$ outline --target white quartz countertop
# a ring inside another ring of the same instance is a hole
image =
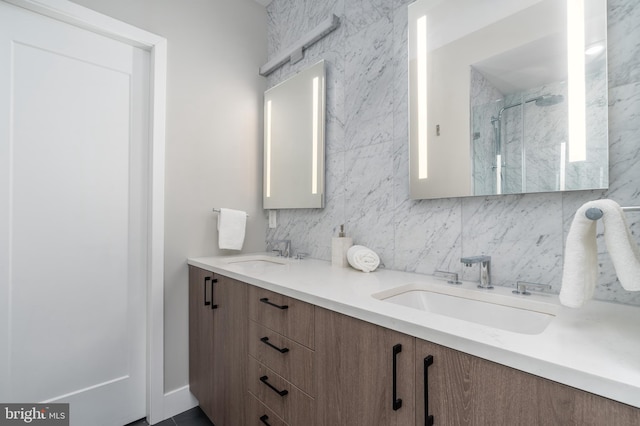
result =
[[[640,408],[640,308],[626,305],[591,300],[583,308],[573,309],[560,306],[556,295],[533,294],[527,298],[557,305],[558,313],[545,330],[538,334],[520,334],[407,307],[376,299],[373,294],[411,283],[439,283],[448,287],[447,281],[424,275],[380,269],[370,273],[364,273],[351,268],[332,267],[330,262],[312,259],[288,260],[284,266],[263,262],[227,263],[232,257],[219,256],[188,259],[189,264],[334,311],[552,380]],[[511,294],[511,288],[496,286],[494,290],[477,290],[495,292],[515,299],[526,297]],[[463,283],[462,287],[475,289],[475,283]]]

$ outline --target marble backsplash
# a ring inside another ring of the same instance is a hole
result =
[[[463,267],[459,257],[483,254],[491,255],[493,284],[511,286],[518,280],[550,284],[555,292],[560,290],[565,239],[576,209],[589,199],[610,198],[623,205],[640,205],[640,42],[640,3],[635,0],[608,0],[609,156],[610,183],[608,190],[455,198],[417,201],[410,199],[408,186],[407,23],[406,0],[273,0],[267,9],[269,21],[269,57],[290,45],[332,12],[341,18],[338,29],[307,50],[303,60],[293,65],[287,64],[269,76],[269,88],[322,58],[327,61],[326,188],[325,209],[278,210],[278,228],[266,230],[266,239],[291,239],[294,252],[305,252],[316,258],[330,260],[331,237],[336,235],[342,223],[356,244],[368,246],[379,254],[386,268],[430,274],[437,269],[461,273],[463,279],[477,280],[477,269]],[[640,293],[625,292],[619,283],[603,242],[601,224],[599,224],[599,274],[596,298],[640,306]],[[640,213],[628,213],[627,218],[639,244]]]

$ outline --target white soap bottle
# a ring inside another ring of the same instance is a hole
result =
[[[347,252],[349,248],[353,245],[353,239],[345,236],[344,225],[340,225],[340,231],[337,237],[333,237],[332,240],[332,253],[331,251],[332,266],[341,267],[348,267]]]

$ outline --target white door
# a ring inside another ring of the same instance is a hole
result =
[[[122,425],[146,416],[146,272],[148,140],[149,59],[148,52],[0,1],[0,402],[70,402],[71,425]]]

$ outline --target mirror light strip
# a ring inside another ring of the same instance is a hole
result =
[[[318,115],[320,110],[319,105],[320,96],[319,77],[314,77],[312,83],[313,96],[312,117],[312,177],[312,194],[317,194],[318,190],[318,135],[319,119]]]
[[[425,179],[429,176],[427,166],[428,162],[427,141],[427,15],[420,17],[417,21],[417,94],[418,98],[417,102],[418,126],[418,179]]]
[[[501,154],[496,155],[496,194],[502,194],[502,161]]]
[[[586,97],[585,92],[586,88],[585,79],[585,26],[584,22],[585,16],[584,0],[567,0],[568,72],[568,126],[569,148],[569,162],[586,161]]]
[[[267,101],[266,116],[266,166],[265,164],[266,170],[265,174],[266,176],[266,197],[270,197],[271,195],[271,136],[272,130],[271,132],[272,117],[271,113],[272,105],[272,100]]]
[[[558,190],[563,191],[565,190],[566,180],[566,142],[562,142],[560,145],[560,167],[559,186]]]

